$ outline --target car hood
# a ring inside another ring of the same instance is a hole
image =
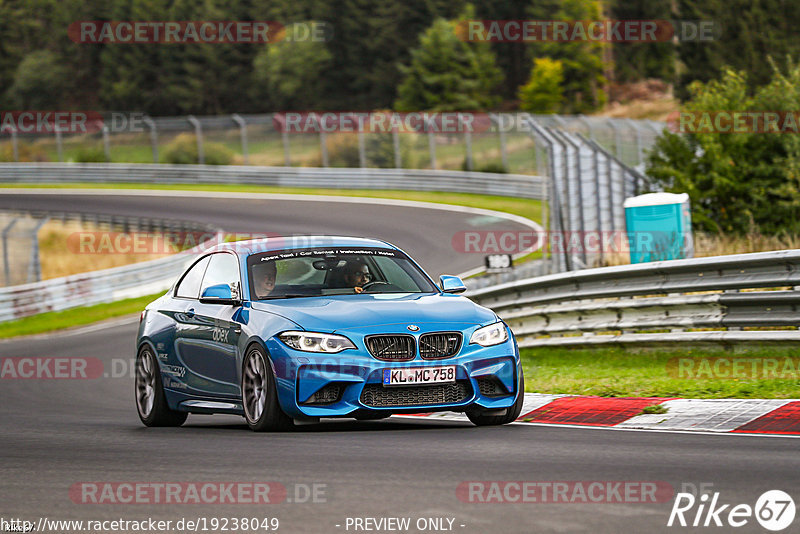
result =
[[[421,326],[425,323],[459,323],[463,326],[484,324],[496,321],[495,313],[462,296],[446,294],[401,294],[375,293],[377,294],[343,295],[327,297],[308,297],[255,302],[252,305],[253,309],[274,313],[292,321],[307,330],[315,330],[330,332],[370,326],[403,323],[404,326],[412,323]]]

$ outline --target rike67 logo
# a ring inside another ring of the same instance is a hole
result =
[[[792,497],[782,490],[771,490],[762,494],[757,500],[754,507],[743,503],[734,505],[720,501],[720,492],[715,492],[710,497],[708,493],[701,494],[699,498],[691,493],[677,493],[668,521],[667,526],[697,527],[724,526],[736,528],[744,526],[751,522],[753,518],[764,528],[771,531],[782,531],[792,524],[796,513],[796,508]]]

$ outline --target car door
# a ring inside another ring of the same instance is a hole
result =
[[[241,332],[241,326],[234,318],[241,306],[234,306],[227,304],[212,304],[200,302],[199,296],[209,287],[222,284],[237,288],[241,288],[238,259],[235,254],[227,252],[211,254],[199,288],[198,297],[192,300],[185,312],[181,326],[176,334],[176,350],[183,371],[186,375],[185,381],[192,394],[209,397],[239,398],[239,388],[236,369],[238,339]]]

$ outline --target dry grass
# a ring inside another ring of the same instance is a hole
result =
[[[793,249],[800,249],[800,236],[794,235],[785,235],[773,236],[752,232],[744,236],[711,234],[696,232],[694,236],[695,244],[695,257],[705,257]],[[629,252],[615,252],[606,255],[603,266],[623,265],[630,263]]]
[[[108,230],[94,225],[74,222],[63,223],[59,221],[50,221],[43,226],[39,234],[40,257],[42,270],[42,279],[48,279],[115,267],[165,257],[165,254],[140,254],[119,252],[115,253],[94,253],[82,252],[75,245],[77,232],[103,232]]]

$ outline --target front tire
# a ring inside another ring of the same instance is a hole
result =
[[[272,369],[264,352],[259,346],[255,345],[247,350],[242,376],[242,399],[246,422],[251,430],[258,432],[269,431],[284,431],[293,428],[293,420],[286,415],[279,406],[276,383]]]
[[[140,351],[137,357],[136,366],[135,390],[137,411],[143,424],[149,427],[177,427],[183,425],[189,413],[171,410],[166,400],[163,388],[159,364],[150,348],[145,346]]]
[[[481,408],[467,409],[466,414],[470,421],[477,426],[491,426],[508,424],[516,420],[519,416],[521,412],[524,400],[524,377],[520,367],[517,393],[517,398],[514,404],[508,408],[506,414],[502,415],[487,415],[485,409]]]

